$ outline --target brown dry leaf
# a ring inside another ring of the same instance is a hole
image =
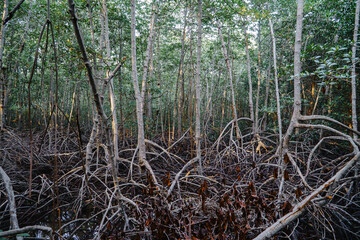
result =
[[[284,159],[285,164],[289,163],[289,157],[285,152]]]

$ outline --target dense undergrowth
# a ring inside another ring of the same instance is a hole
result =
[[[29,194],[30,144],[27,133],[8,129],[1,132],[0,151],[0,163],[11,179],[14,188],[18,219],[20,226],[35,225],[53,226],[55,239],[91,239],[97,237],[104,239],[252,239],[282,216],[292,210],[293,206],[305,197],[315,188],[323,183],[337,172],[351,156],[351,148],[343,142],[332,140],[325,141],[309,160],[308,158],[316,142],[310,142],[306,131],[298,135],[292,143],[291,156],[297,161],[294,166],[285,154],[286,172],[281,176],[278,165],[276,135],[265,132],[261,133],[259,138],[255,138],[251,135],[245,135],[241,141],[226,136],[213,142],[204,142],[202,147],[203,165],[203,175],[199,173],[198,165],[195,161],[183,169],[187,162],[191,161],[191,142],[188,133],[183,136],[169,148],[168,141],[163,142],[161,137],[155,137],[147,148],[147,156],[160,185],[155,186],[150,176],[137,165],[137,158],[133,156],[137,146],[128,143],[137,141],[128,139],[121,144],[117,175],[119,184],[117,193],[101,145],[94,151],[89,173],[85,174],[85,150],[87,138],[80,139],[76,134],[59,133],[57,138],[58,154],[54,157],[54,138],[51,132],[34,133],[31,198]],[[277,235],[274,239],[357,239],[360,235],[360,202],[357,170],[352,169],[336,188],[322,193],[308,205],[305,213],[302,217],[290,224]],[[7,195],[1,182],[0,185],[0,230],[9,230],[9,217]],[[284,189],[279,197],[279,183],[283,177],[285,181]],[[308,187],[299,176],[296,165],[304,176]],[[175,175],[182,170],[179,180],[174,183]],[[307,173],[307,161],[311,160],[310,168]],[[327,205],[318,204],[325,200]]]

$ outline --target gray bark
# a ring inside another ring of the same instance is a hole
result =
[[[281,163],[282,178],[279,189],[279,198],[281,198],[284,182],[284,177],[285,165],[282,154],[287,152],[290,138],[301,115],[301,81],[300,77],[301,69],[301,41],[302,37],[303,17],[303,0],[298,0],[297,11],[296,31],[295,38],[294,61],[294,105],[293,114],[288,128],[286,133],[284,137],[283,143],[278,149],[280,155]]]
[[[356,55],[357,43],[357,39],[359,24],[359,18],[360,4],[360,0],[357,0],[356,4],[355,23],[354,32],[354,36],[352,50],[352,71],[351,75],[352,95],[352,126],[354,130],[357,130],[358,128],[356,104],[356,92],[357,94],[356,87]],[[354,138],[357,139],[358,135],[354,134]]]
[[[258,72],[257,91],[256,95],[255,112],[255,133],[258,133],[259,129],[259,107],[260,90],[261,80],[261,20],[259,20],[259,24],[258,39]]]
[[[132,71],[133,83],[135,92],[136,104],[136,110],[138,129],[138,139],[139,155],[139,159],[140,165],[144,165],[144,162],[146,158],[146,152],[144,136],[143,112],[142,109],[142,100],[140,91],[139,86],[137,72],[136,47],[135,25],[136,23],[135,18],[135,14],[136,0],[132,0],[131,3],[131,48],[132,54],[131,58],[132,62]]]
[[[94,112],[93,120],[93,124],[90,136],[86,148],[86,155],[85,160],[86,158],[85,164],[86,172],[90,171],[89,170],[89,163],[92,157],[92,153],[93,147],[98,130],[99,126],[100,128],[99,122],[99,118],[98,114],[95,110]],[[92,47],[95,48],[95,40],[93,23],[92,18],[91,5],[90,0],[87,0],[87,5],[89,17],[91,34],[92,43]],[[96,70],[95,72],[96,66],[96,57],[95,50],[92,56],[94,63],[94,67],[92,70],[94,74],[95,76],[96,74]],[[97,84],[97,82],[94,83]]]
[[[302,37],[303,15],[303,0],[298,0],[297,12],[296,31],[295,39],[294,62],[294,106],[293,113],[290,124],[284,137],[284,143],[283,145],[287,150],[290,137],[293,133],[294,127],[298,120],[301,114],[301,82],[300,78],[301,68],[301,41]]]
[[[201,84],[200,80],[201,64],[201,52],[202,30],[202,0],[198,0],[198,28],[197,32],[198,36],[197,47],[197,61],[196,82],[196,125],[195,130],[196,150],[197,158],[199,162],[200,172],[201,176],[202,174],[202,170],[201,151],[201,141],[200,143],[201,125],[200,118],[201,112],[200,108],[201,102]]]
[[[11,229],[15,230],[19,229],[19,226],[17,218],[16,209],[15,197],[14,194],[10,179],[6,173],[0,165],[0,174],[4,183],[5,187],[8,197],[9,208],[10,222]],[[24,239],[21,237],[17,237],[17,240]]]
[[[12,235],[24,233],[31,231],[35,231],[39,230],[49,232],[49,234],[50,236],[52,232],[52,228],[38,225],[33,225],[35,226],[28,226],[17,229],[1,232],[0,233],[0,237],[12,236]]]
[[[250,59],[248,45],[248,40],[246,26],[244,23],[243,27],[245,38],[245,46],[247,61],[248,82],[249,86],[249,105],[250,117],[253,122],[252,127],[253,125],[253,132],[255,127],[254,122],[254,112],[252,87],[251,72]]]
[[[183,77],[184,73],[183,72],[183,68],[185,52],[185,39],[186,35],[187,19],[187,8],[185,8],[184,17],[184,25],[183,32],[181,40],[181,45],[182,45],[181,49],[181,53],[179,69],[178,75],[179,89],[178,105],[177,108],[178,108],[177,113],[177,136],[180,137],[182,133],[182,116],[183,96],[183,84],[184,86]]]
[[[145,61],[144,70],[143,81],[142,86],[143,84],[142,92],[140,92],[137,73],[136,47],[135,25],[136,25],[135,13],[136,5],[136,0],[131,0],[131,49],[132,71],[133,83],[135,92],[136,106],[136,110],[138,130],[138,136],[139,158],[139,162],[141,167],[145,167],[150,173],[152,177],[154,184],[158,185],[156,178],[149,164],[146,160],[146,152],[145,139],[143,117],[143,102],[144,97],[143,96],[145,92],[145,84],[144,79],[146,79],[147,68],[146,63],[149,60]],[[152,39],[152,27],[150,27],[150,33],[149,40]],[[148,42],[148,51],[151,46],[151,42]]]
[[[240,130],[239,128],[237,119],[238,119],[237,115],[237,111],[236,106],[234,89],[233,82],[232,68],[231,67],[229,57],[227,52],[226,49],[223,36],[219,24],[218,25],[218,29],[219,35],[221,42],[225,59],[226,64],[227,66],[229,77],[231,93],[232,101],[233,117],[235,125],[236,131],[236,135],[238,140],[239,140],[241,136],[240,134]]]
[[[114,157],[112,161],[114,161],[115,171],[117,171],[116,162],[117,162],[119,158],[118,137],[118,124],[116,110],[116,105],[114,93],[114,87],[113,80],[111,77],[109,84],[109,92],[110,104],[112,119],[112,137],[113,151]],[[110,55],[110,44],[109,35],[108,18],[106,0],[103,0],[103,14],[105,26],[104,32],[105,38],[106,53],[106,57],[107,61],[109,61],[111,56]],[[110,71],[107,71],[106,76],[108,79],[109,77]]]
[[[282,122],[281,115],[280,102],[280,98],[278,82],[277,66],[276,51],[276,42],[273,29],[273,25],[270,17],[269,19],[269,23],[272,41],[273,47],[273,58],[274,72],[275,88],[276,94],[277,112],[278,121],[279,133],[279,144],[281,144],[282,138]]]

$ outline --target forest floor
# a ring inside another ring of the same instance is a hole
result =
[[[277,153],[276,134],[263,132],[257,139],[251,135],[243,136],[242,141],[230,138],[228,134],[214,141],[204,141],[202,148],[202,174],[192,152],[192,143],[188,132],[169,145],[168,138],[163,141],[160,135],[147,142],[147,157],[158,181],[157,187],[147,172],[138,167],[136,155],[136,139],[128,139],[121,141],[120,158],[118,162],[118,191],[116,191],[110,168],[101,145],[94,152],[92,160],[89,164],[89,172],[85,175],[85,150],[87,141],[86,137],[79,138],[75,133],[60,132],[57,138],[57,154],[55,154],[53,132],[39,132],[33,135],[33,158],[31,163],[31,147],[28,133],[9,129],[0,132],[0,164],[11,179],[15,195],[17,215],[20,227],[32,225],[42,225],[52,227],[56,239],[159,239],[252,239],[280,218],[291,211],[293,207],[319,186],[332,177],[351,157],[351,147],[347,144],[329,139],[322,142],[316,151],[312,151],[316,145],[315,136],[306,131],[296,137],[297,141],[291,142],[291,151],[285,157],[286,168],[281,171]],[[275,239],[358,239],[360,235],[360,199],[357,169],[353,167],[335,189],[322,191],[311,203],[307,204],[305,213],[279,232]],[[10,222],[7,193],[0,182],[0,230],[9,230]],[[32,165],[32,178],[31,189],[29,179],[30,165]],[[283,181],[283,190],[279,193],[279,184]]]

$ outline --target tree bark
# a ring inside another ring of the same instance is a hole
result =
[[[28,226],[12,230],[1,232],[0,233],[0,237],[3,237],[10,236],[27,232],[31,231],[35,231],[39,230],[49,232],[49,235],[53,234],[52,233],[52,228],[44,226],[36,225],[32,226]]]
[[[135,24],[136,24],[135,15],[136,0],[132,0],[131,3],[131,50],[132,54],[131,58],[132,62],[132,71],[133,83],[135,92],[136,104],[136,110],[138,129],[138,139],[139,155],[139,159],[140,165],[144,166],[144,162],[146,158],[146,152],[144,136],[143,112],[142,109],[142,100],[140,91],[139,86],[137,72],[136,47]]]
[[[272,41],[273,47],[273,57],[274,75],[275,85],[276,97],[277,109],[277,113],[279,132],[279,143],[281,146],[282,142],[282,121],[281,117],[280,100],[279,88],[278,79],[277,68],[276,49],[276,42],[273,29],[273,25],[270,17],[269,19],[269,23]]]
[[[199,162],[200,172],[201,176],[202,175],[202,171],[201,150],[200,133],[201,135],[201,124],[200,120],[201,112],[200,108],[201,102],[201,83],[200,79],[201,65],[201,52],[202,30],[202,0],[198,0],[198,28],[197,32],[198,36],[197,47],[197,61],[196,82],[196,125],[195,130],[196,150],[197,158]]]
[[[109,84],[109,92],[110,104],[112,120],[112,137],[113,151],[114,157],[112,161],[114,161],[115,170],[117,173],[117,164],[116,164],[119,158],[118,137],[118,123],[117,118],[116,105],[114,93],[114,87],[113,80],[111,77]],[[108,17],[106,1],[107,0],[103,0],[103,14],[105,26],[105,33],[104,31],[105,36],[106,56],[107,61],[109,62],[110,60],[110,41],[109,36]],[[106,74],[106,77],[109,78],[110,73],[109,69]]]
[[[292,135],[295,125],[298,121],[301,114],[301,83],[300,79],[301,67],[301,41],[302,37],[303,17],[303,0],[298,0],[297,12],[296,31],[295,39],[294,62],[294,99],[293,112],[290,124],[284,137],[284,141],[283,145],[287,150],[290,137]]]
[[[249,86],[249,105],[250,117],[253,122],[252,124],[253,132],[255,132],[255,127],[254,123],[255,123],[254,119],[254,115],[253,96],[252,85],[251,72],[250,59],[248,45],[248,39],[247,35],[246,24],[244,24],[243,27],[245,38],[245,46],[247,61],[248,82]]]
[[[158,185],[157,181],[153,172],[149,164],[146,160],[146,152],[145,139],[143,117],[143,108],[144,98],[143,96],[145,92],[145,83],[144,79],[146,80],[147,67],[148,61],[148,52],[144,65],[144,72],[141,92],[140,92],[137,73],[136,47],[135,25],[136,25],[135,13],[136,5],[136,0],[131,0],[131,50],[132,70],[133,84],[135,92],[136,106],[136,110],[138,130],[138,134],[139,162],[141,167],[145,167],[150,173],[152,177],[154,184]],[[154,19],[153,17],[150,29],[148,47],[148,51],[151,46],[152,32],[152,28]]]
[[[178,76],[179,88],[178,102],[177,111],[177,137],[180,137],[182,133],[182,116],[183,98],[183,88],[184,84],[183,80],[184,72],[183,74],[184,69],[183,68],[185,52],[185,39],[186,35],[187,19],[187,7],[185,7],[184,18],[184,26],[181,41],[181,54],[179,68]]]
[[[258,72],[257,91],[256,95],[255,112],[255,131],[256,135],[258,133],[260,129],[259,128],[259,102],[260,94],[261,76],[261,20],[259,20],[259,24],[258,39]]]
[[[240,132],[237,119],[238,119],[237,115],[237,111],[236,106],[234,89],[233,82],[232,69],[230,63],[229,57],[227,52],[226,49],[223,36],[219,24],[218,25],[218,29],[219,35],[221,42],[225,59],[226,64],[227,66],[229,77],[231,93],[232,101],[233,117],[235,125],[236,131],[237,140],[240,140],[241,135]]]
[[[157,37],[157,52],[156,56],[157,64],[156,62],[157,68],[157,75],[158,85],[161,92],[162,87],[161,74],[161,70],[160,53],[160,28],[158,28]],[[160,120],[161,134],[163,142],[165,143],[164,122],[164,115],[162,107],[162,100],[161,95],[158,100],[159,108]]]
[[[5,124],[5,101],[4,103],[6,90],[5,75],[3,65],[3,55],[5,39],[6,28],[5,21],[8,15],[9,0],[5,0],[4,3],[2,18],[0,33],[0,130],[4,128]]]
[[[300,77],[301,69],[301,41],[302,37],[303,17],[303,0],[298,0],[297,10],[296,33],[295,37],[294,58],[294,101],[293,112],[291,120],[283,141],[283,143],[278,149],[280,156],[281,162],[282,178],[279,189],[279,197],[281,196],[284,182],[284,178],[285,164],[283,161],[283,157],[282,155],[288,151],[288,146],[290,138],[301,115],[301,81]]]
[[[1,176],[4,183],[5,187],[8,197],[9,210],[10,220],[11,229],[13,229],[15,230],[19,228],[18,219],[17,221],[16,207],[15,198],[12,185],[10,179],[6,173],[0,165],[0,176]]]
[[[85,162],[85,169],[87,173],[89,170],[89,165],[92,155],[92,153],[93,147],[98,130],[100,127],[99,117],[97,111],[93,111],[93,124],[89,139],[89,140],[86,147]],[[92,48],[95,48],[95,43],[94,28],[93,24],[91,8],[91,4],[90,0],[87,0],[87,5],[89,18],[90,26]],[[96,70],[95,72],[96,66],[96,57],[95,50],[92,55],[94,64],[94,68],[92,70],[94,74],[95,76],[96,74]],[[97,84],[97,82],[94,83]]]
[[[357,95],[356,86],[356,55],[357,43],[357,39],[359,24],[359,22],[360,0],[357,0],[356,3],[355,23],[354,32],[354,36],[352,50],[352,71],[351,75],[352,95],[352,126],[354,130],[357,130],[358,128],[356,102]],[[358,137],[355,133],[354,135],[354,139],[357,139]]]
[[[265,88],[265,93],[264,108],[266,109],[263,114],[263,131],[265,131],[267,127],[267,122],[268,116],[267,110],[268,106],[268,102],[270,86],[270,74],[271,70],[270,55],[269,57],[269,64],[267,72]]]
[[[73,0],[68,0],[69,11],[74,29],[75,34],[82,56],[87,71],[89,83],[91,88],[96,109],[98,115],[105,128],[105,134],[107,150],[109,151],[109,156],[113,156],[111,145],[111,135],[110,130],[107,124],[107,117],[104,111],[100,97],[97,88],[94,76],[92,67],[90,63],[79,27],[77,21],[75,10],[75,5]],[[111,167],[114,184],[118,185],[117,184],[116,172],[115,171],[114,161],[110,160]]]

